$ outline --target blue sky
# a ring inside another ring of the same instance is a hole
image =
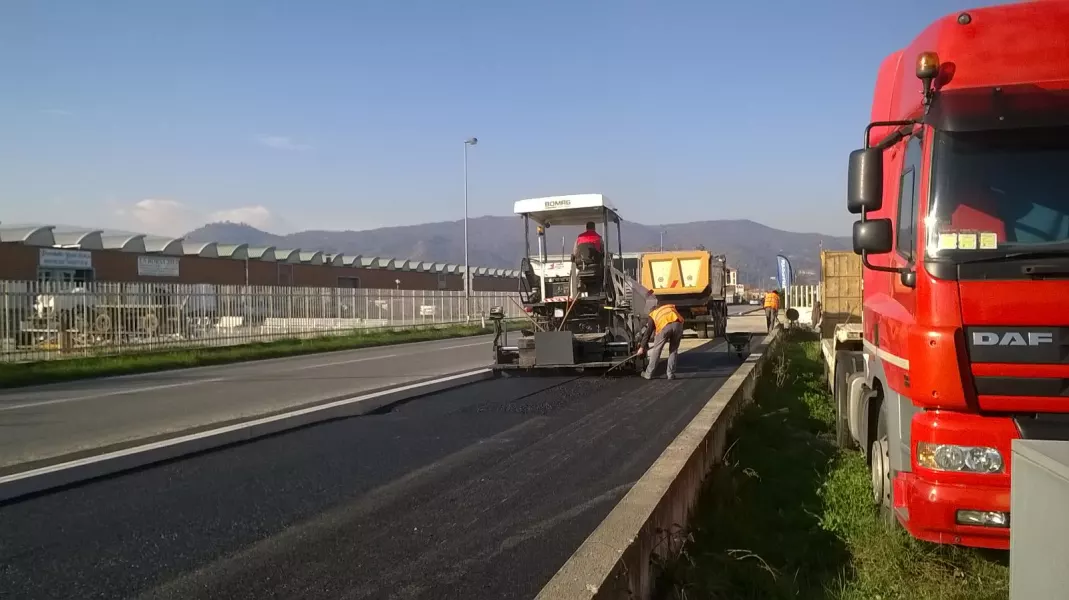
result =
[[[851,217],[844,209],[845,162],[867,122],[877,65],[884,56],[909,42],[931,19],[986,3],[943,0],[774,2],[591,0],[307,0],[57,1],[5,0],[0,9],[0,221],[61,223],[177,234],[211,219],[243,220],[279,233],[308,228],[359,229],[462,217],[463,139],[479,137],[469,156],[470,215],[509,214],[516,198],[595,191],[609,195],[626,218],[648,224],[742,217],[785,229],[847,235]]]

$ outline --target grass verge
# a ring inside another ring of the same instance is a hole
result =
[[[492,329],[478,326],[455,326],[442,328],[418,328],[402,330],[380,330],[351,335],[279,340],[268,342],[215,347],[204,347],[164,351],[52,360],[27,363],[0,363],[0,389],[76,380],[195,367],[372,347],[395,344],[474,336],[492,333]]]
[[[881,522],[870,500],[868,466],[859,451],[840,451],[834,443],[833,410],[824,380],[819,344],[811,334],[795,333],[777,350],[758,385],[754,403],[743,411],[733,427],[724,464],[711,474],[692,520],[682,555],[667,566],[661,582],[668,598],[802,598],[856,600],[996,599],[1008,597],[1008,555],[925,543],[915,540],[901,529],[890,529]]]

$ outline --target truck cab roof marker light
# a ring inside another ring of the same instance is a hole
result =
[[[921,80],[923,87],[924,104],[926,113],[930,106],[934,97],[934,82],[938,76],[940,71],[940,64],[938,55],[934,52],[922,52],[918,55],[916,65],[916,77]]]

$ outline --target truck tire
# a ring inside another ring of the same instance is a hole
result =
[[[877,429],[875,438],[872,442],[871,450],[870,471],[873,503],[878,509],[881,520],[892,526],[897,523],[893,508],[893,486],[889,453],[890,447],[885,412],[881,407],[877,419]]]
[[[857,352],[841,350],[836,352],[835,363],[835,369],[832,390],[836,413],[836,443],[840,448],[850,449],[856,446],[849,428],[849,381],[855,373],[863,372],[864,366],[863,359]]]

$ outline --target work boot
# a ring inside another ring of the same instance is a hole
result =
[[[673,380],[675,379],[675,375],[674,373],[670,373],[665,377],[669,380]]]
[[[647,380],[649,380],[653,377],[647,372],[644,371],[641,373],[641,377]]]

